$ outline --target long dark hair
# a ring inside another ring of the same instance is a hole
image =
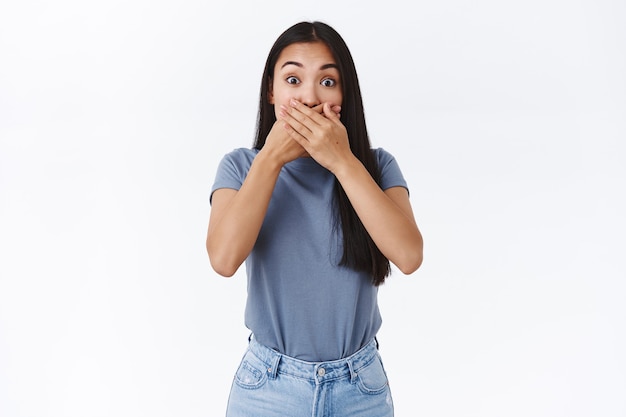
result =
[[[359,159],[376,182],[380,184],[380,173],[377,161],[371,147],[366,127],[362,98],[355,66],[350,52],[342,37],[329,25],[319,22],[301,22],[294,25],[281,34],[275,42],[269,53],[263,74],[260,91],[259,110],[257,122],[257,131],[254,148],[261,149],[276,119],[274,109],[269,99],[270,88],[277,59],[284,48],[294,43],[322,42],[328,46],[337,62],[341,79],[343,99],[341,106],[341,120],[347,130],[351,151]],[[368,234],[339,182],[335,179],[335,227],[341,227],[343,238],[343,255],[339,264],[371,274],[373,285],[380,285],[391,272],[389,261],[380,251]]]

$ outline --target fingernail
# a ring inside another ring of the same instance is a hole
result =
[[[294,99],[291,99],[290,102],[291,106],[293,106],[293,107],[297,106],[298,102]]]

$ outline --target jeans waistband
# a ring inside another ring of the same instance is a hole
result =
[[[303,361],[280,353],[259,343],[252,337],[249,343],[249,350],[262,361],[266,364],[270,378],[274,378],[279,374],[288,374],[292,376],[315,381],[318,383],[326,381],[349,377],[354,380],[360,369],[366,366],[377,357],[377,342],[373,339],[357,352],[346,358],[332,361],[320,362],[313,362]]]

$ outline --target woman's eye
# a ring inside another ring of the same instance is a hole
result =
[[[328,78],[326,78],[321,81],[321,84],[326,87],[332,87],[336,85],[336,81],[334,79]]]
[[[298,84],[299,82],[299,81],[295,76],[291,76],[286,78],[286,82],[289,84]]]

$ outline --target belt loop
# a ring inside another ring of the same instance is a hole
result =
[[[267,371],[270,379],[276,379],[279,363],[281,358],[281,354],[275,353],[272,358],[270,365],[270,366]]]
[[[346,361],[350,371],[350,381],[353,385],[356,381],[357,373],[355,372],[354,367],[353,361],[350,359]]]

